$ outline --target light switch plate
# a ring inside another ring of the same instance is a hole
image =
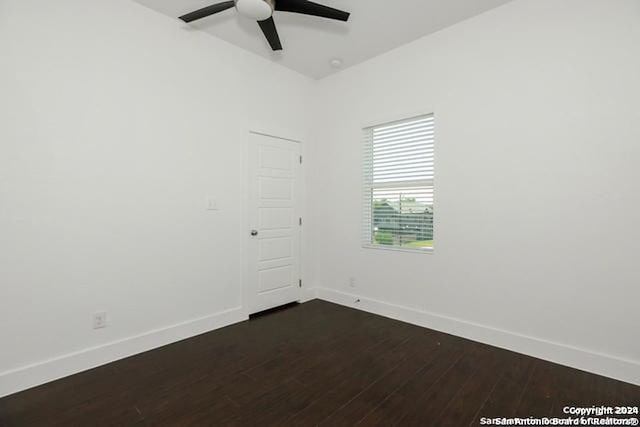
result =
[[[213,198],[207,198],[206,207],[207,205],[207,210],[218,210],[218,204],[217,199]]]

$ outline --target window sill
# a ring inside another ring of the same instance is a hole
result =
[[[434,247],[428,248],[409,248],[389,246],[379,245],[362,245],[363,248],[368,249],[372,249],[385,251],[400,252],[404,252],[418,254],[434,254]]]

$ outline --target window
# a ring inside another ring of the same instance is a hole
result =
[[[363,193],[364,197],[363,222],[363,246],[369,247],[426,251],[432,250],[434,237],[434,136],[435,126],[433,114],[396,122],[372,127],[364,129],[363,174]]]

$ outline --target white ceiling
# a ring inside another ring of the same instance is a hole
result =
[[[351,18],[347,23],[309,16],[276,11],[274,16],[284,51],[272,52],[256,22],[241,16],[233,8],[190,24],[185,24],[176,17],[222,0],[134,0],[167,16],[175,17],[177,26],[192,26],[313,78],[319,79],[338,71],[329,64],[331,59],[338,58],[343,61],[342,69],[359,63],[423,36],[430,34],[512,0],[314,0],[318,3],[351,12]]]

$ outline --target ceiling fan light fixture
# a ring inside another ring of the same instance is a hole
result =
[[[274,6],[273,0],[236,0],[235,6],[239,13],[249,18],[259,21],[263,21],[270,18],[273,14]]]

